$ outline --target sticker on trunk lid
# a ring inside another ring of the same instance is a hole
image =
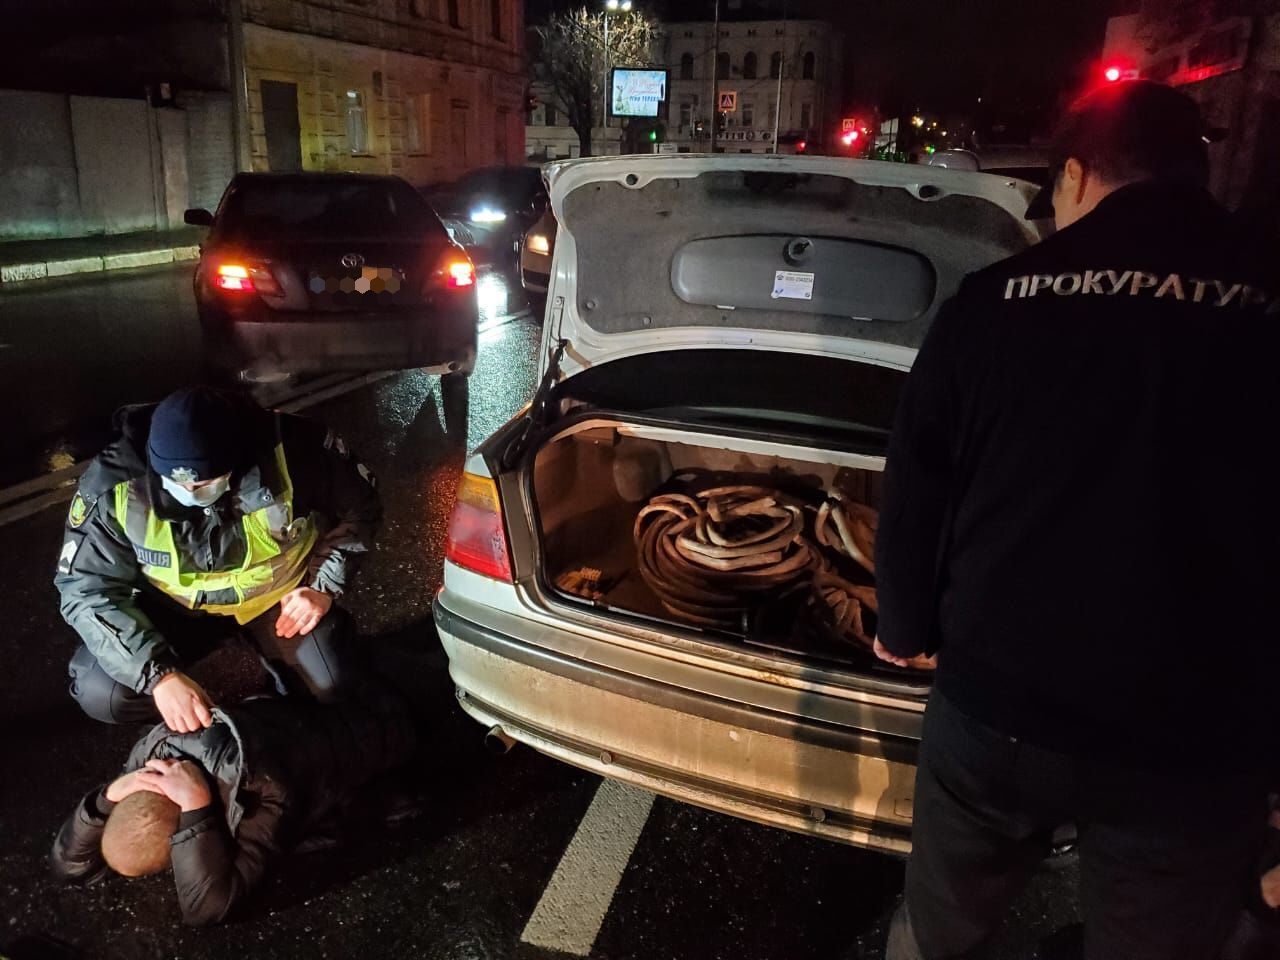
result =
[[[775,278],[771,295],[772,299],[788,298],[793,299],[812,300],[815,273],[779,270],[775,272]]]

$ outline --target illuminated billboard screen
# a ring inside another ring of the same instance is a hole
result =
[[[611,73],[610,84],[610,115],[616,117],[631,117],[658,118],[660,104],[666,100],[668,73],[665,69],[648,69],[614,68]]]

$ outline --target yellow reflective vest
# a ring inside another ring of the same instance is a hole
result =
[[[273,450],[283,489],[270,503],[241,517],[246,545],[244,560],[238,568],[204,572],[184,567],[175,543],[171,522],[157,516],[149,501],[146,476],[118,483],[114,488],[116,520],[132,544],[142,572],[149,583],[185,607],[207,613],[233,616],[242,625],[270,609],[288,592],[299,586],[307,572],[308,559],[319,533],[312,516],[294,519],[293,491],[282,443]]]

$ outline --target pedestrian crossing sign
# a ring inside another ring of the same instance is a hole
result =
[[[735,112],[737,107],[737,91],[721,91],[719,94],[718,108],[720,112]]]

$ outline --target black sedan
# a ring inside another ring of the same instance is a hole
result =
[[[457,241],[467,248],[478,261],[504,267],[514,265],[519,242],[529,227],[538,221],[547,205],[547,197],[540,170],[535,167],[490,167],[472,171],[454,182],[424,188],[427,199],[446,224]]]
[[[398,177],[316,173],[282,174],[243,174],[233,178],[214,215],[204,209],[187,210],[186,223],[210,226],[194,279],[199,316],[212,366],[251,379],[315,371],[426,368],[466,377],[474,367],[478,316],[475,269],[472,262],[417,191]]]

